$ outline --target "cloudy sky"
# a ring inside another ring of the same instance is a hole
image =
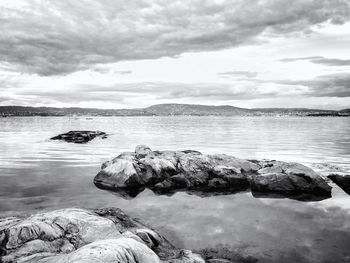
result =
[[[142,107],[160,103],[186,103],[219,105],[223,104],[244,107],[304,107],[338,109],[350,107],[350,0],[344,0],[129,0],[88,0],[72,1],[50,0],[0,0],[0,105],[58,106],[63,107],[71,106],[109,108],[123,108]]]

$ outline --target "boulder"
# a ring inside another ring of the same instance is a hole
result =
[[[346,174],[342,175],[343,174],[331,174],[327,176],[330,179],[341,188],[348,194],[350,195],[350,175]]]
[[[101,262],[110,263],[114,262],[127,263],[181,262],[205,263],[200,256],[189,251],[174,248],[164,237],[123,213],[119,208],[109,208],[94,210],[88,210],[72,208],[37,214],[24,219],[13,217],[0,220],[0,248],[1,262],[40,262],[44,263],[83,262]]]
[[[273,193],[288,196],[293,196],[304,195],[300,198],[307,198],[307,195],[320,196],[330,196],[331,192],[331,188],[325,181],[325,180],[310,168],[298,163],[290,163],[275,161],[262,161],[260,164],[262,168],[258,171],[256,175],[251,176],[251,190],[260,193]]]
[[[69,132],[62,134],[56,136],[51,138],[51,140],[62,140],[67,142],[78,143],[86,143],[92,140],[97,137],[99,137],[103,139],[107,138],[107,134],[105,132],[97,131],[69,131]]]
[[[147,146],[141,145],[136,147],[135,152],[126,152],[103,164],[100,171],[94,178],[95,185],[100,188],[113,190],[124,195],[135,196],[147,187],[157,193],[166,194],[178,191],[186,191],[200,195],[231,193],[244,190],[251,189],[255,195],[262,194],[276,194],[286,197],[294,197],[303,196],[299,199],[305,199],[309,195],[311,200],[315,195],[319,199],[331,197],[331,188],[324,179],[311,169],[301,164],[265,160],[261,161],[255,160],[246,160],[223,154],[210,155],[191,150],[183,151],[153,151]]]

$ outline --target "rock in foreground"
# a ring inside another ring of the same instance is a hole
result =
[[[92,140],[97,137],[101,137],[103,139],[107,138],[107,134],[105,132],[97,131],[69,131],[69,132],[62,134],[59,135],[51,138],[51,140],[62,140],[67,142],[78,143],[86,143]]]
[[[136,147],[135,152],[126,152],[103,164],[100,172],[96,175],[94,182],[97,187],[113,190],[129,196],[135,196],[147,187],[157,193],[163,194],[183,190],[199,194],[215,194],[230,193],[250,189],[256,194],[271,194],[304,200],[311,199],[323,199],[331,196],[331,188],[322,177],[306,166],[296,163],[290,163],[275,161],[269,161],[245,160],[222,154],[209,155],[194,151],[152,151],[149,147],[140,145]]]
[[[336,184],[341,188],[348,194],[350,195],[350,175],[332,174],[331,174],[327,177],[329,178]]]
[[[159,262],[186,263],[204,263],[203,259],[198,255],[186,250],[175,249],[167,240],[154,231],[123,213],[120,209],[112,208],[106,208],[93,211],[80,209],[65,209],[39,214],[23,219],[15,217],[0,219],[0,250],[1,262],[7,263],[12,262],[18,262],[25,263],[30,262],[53,263],[74,262],[135,263],[155,263]]]

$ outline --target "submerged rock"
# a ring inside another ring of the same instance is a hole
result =
[[[135,152],[126,152],[109,161],[102,164],[101,171],[96,175],[94,182],[97,187],[116,191],[125,196],[135,196],[147,187],[159,194],[166,194],[181,190],[192,192],[201,195],[223,193],[230,193],[250,189],[255,193],[276,194],[290,198],[301,196],[301,199],[312,199],[315,195],[319,199],[331,197],[331,188],[322,177],[306,166],[296,163],[290,163],[275,161],[267,161],[245,160],[222,154],[209,155],[194,151],[152,151],[149,147],[142,145],[136,147]]]
[[[103,139],[107,138],[107,134],[105,132],[97,131],[69,131],[69,132],[62,134],[56,136],[51,138],[51,140],[62,140],[67,142],[78,143],[86,143],[92,140],[97,137],[101,137]]]
[[[68,262],[105,262],[136,263],[175,262],[204,263],[203,259],[198,255],[186,250],[180,250],[173,247],[164,237],[123,213],[119,208],[107,208],[92,211],[81,209],[65,209],[34,215],[24,219],[14,217],[0,220],[0,250],[1,262],[20,262],[24,263],[31,262],[59,263]]]
[[[350,175],[344,174],[345,175],[339,174],[331,174],[327,177],[330,179],[341,188],[348,194],[350,195]]]

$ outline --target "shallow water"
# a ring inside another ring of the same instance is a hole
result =
[[[95,117],[91,119],[62,117],[24,117],[22,118],[0,118],[0,216],[29,213],[37,211],[68,207],[77,207],[96,208],[110,206],[119,207],[159,230],[178,246],[198,250],[206,248],[215,248],[240,262],[303,262],[350,262],[350,197],[333,184],[333,198],[317,202],[301,202],[287,199],[255,198],[248,192],[204,198],[179,192],[171,196],[158,196],[147,190],[131,200],[126,200],[111,192],[97,189],[92,182],[102,162],[114,157],[122,151],[132,151],[137,144],[148,144],[152,149],[165,150],[195,149],[205,153],[227,153],[241,158],[258,159],[264,158],[298,162],[318,168],[328,165],[327,169],[350,171],[350,118],[303,118],[181,117]],[[96,139],[84,145],[47,140],[58,133],[76,129],[93,130],[98,129],[111,134],[107,140]]]

